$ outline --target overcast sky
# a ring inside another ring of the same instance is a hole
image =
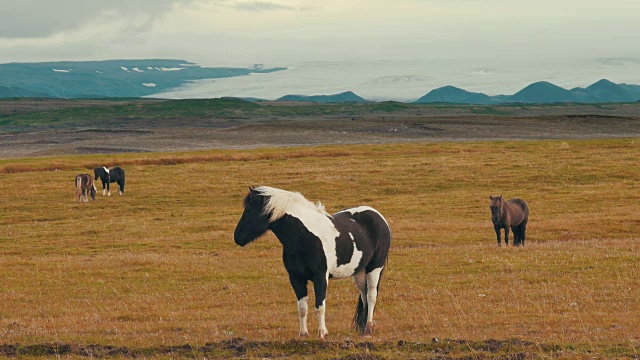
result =
[[[312,1],[293,0],[89,0],[2,0],[0,7],[0,62],[68,60],[94,60],[120,58],[178,58],[209,65],[241,65],[257,63],[284,65],[299,61],[318,60],[465,58],[521,58],[530,61],[543,58],[640,57],[640,0],[335,0]]]

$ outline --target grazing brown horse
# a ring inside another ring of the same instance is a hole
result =
[[[524,246],[526,235],[525,235],[529,214],[529,210],[528,206],[524,200],[517,198],[511,199],[505,202],[502,195],[496,197],[490,196],[490,207],[492,215],[492,220],[497,237],[498,246],[501,246],[501,229],[505,228],[505,244],[508,245],[509,233],[510,228],[514,234],[513,246]]]
[[[96,197],[96,188],[92,176],[89,174],[78,174],[75,178],[76,191],[75,198],[81,203],[84,197],[84,203],[88,203],[88,196],[90,195],[93,201]]]

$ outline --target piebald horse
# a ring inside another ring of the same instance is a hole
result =
[[[501,246],[501,229],[505,229],[505,245],[508,245],[509,237],[510,228],[514,235],[513,246],[524,246],[526,235],[526,227],[528,222],[529,212],[529,208],[525,201],[519,198],[514,198],[505,202],[502,195],[496,197],[490,196],[490,207],[492,215],[492,222],[496,233],[498,246]]]
[[[75,184],[76,188],[75,199],[82,203],[83,197],[86,204],[88,201],[89,194],[94,201],[96,197],[96,188],[93,179],[90,174],[78,174],[75,178]]]
[[[271,230],[283,245],[283,261],[297,299],[301,338],[308,336],[307,324],[308,300],[307,284],[310,280],[313,284],[315,295],[315,308],[318,318],[318,337],[324,339],[328,333],[325,322],[325,313],[327,285],[330,278],[352,277],[360,293],[353,325],[361,335],[373,335],[373,317],[377,299],[380,280],[387,260],[391,239],[391,230],[385,218],[377,211],[371,207],[361,206],[348,209],[329,215],[320,203],[313,204],[298,193],[265,186],[250,188],[244,200],[244,212],[235,229],[234,238],[237,245],[244,246]]]
[[[111,196],[110,189],[110,183],[116,182],[118,185],[118,189],[120,196],[124,192],[125,182],[125,173],[123,169],[117,166],[110,169],[103,167],[94,168],[94,172],[95,180],[100,179],[102,183],[103,189],[103,197],[107,191],[109,196]]]

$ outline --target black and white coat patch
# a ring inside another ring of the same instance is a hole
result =
[[[307,302],[308,296],[307,285],[310,280],[313,284],[315,295],[315,306],[319,321],[318,336],[323,339],[328,333],[325,323],[325,306],[327,286],[330,278],[352,277],[360,292],[354,323],[357,330],[362,334],[373,334],[373,315],[377,298],[379,283],[387,258],[391,240],[391,233],[388,223],[380,213],[371,207],[363,206],[343,210],[333,215],[326,214],[323,205],[310,203],[301,194],[263,186],[251,189],[245,200],[245,210],[235,230],[234,237],[237,244],[244,246],[269,230],[273,232],[283,245],[283,261],[298,301],[298,309],[300,321],[300,336],[308,336],[306,321],[308,309]]]

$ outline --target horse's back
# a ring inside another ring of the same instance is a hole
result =
[[[527,204],[523,199],[517,198],[513,198],[508,201],[512,219],[515,217],[520,221],[516,221],[517,224],[528,221],[529,212],[529,208]]]
[[[382,266],[386,261],[391,241],[391,230],[385,218],[375,209],[367,206],[360,206],[343,210],[333,215],[334,219],[338,222],[354,222],[362,228],[371,244],[372,249],[372,259],[367,267],[368,272],[372,268]]]
[[[84,174],[84,178],[83,185],[84,188],[89,189],[93,187],[94,186],[94,182],[93,177],[89,174]]]

